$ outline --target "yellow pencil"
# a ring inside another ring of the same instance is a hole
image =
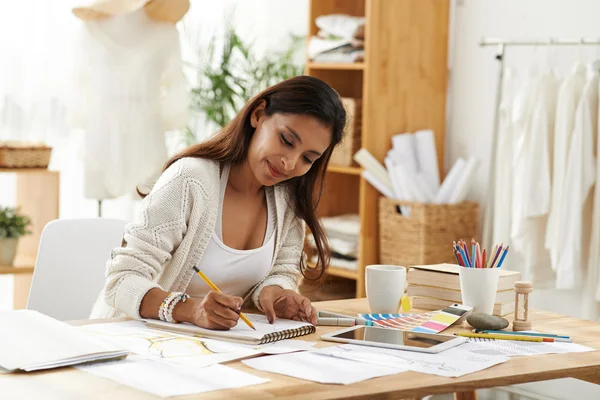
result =
[[[499,334],[467,333],[456,333],[455,335],[464,337],[475,338],[479,338],[501,340],[515,340],[519,341],[542,342],[554,342],[554,339],[550,338],[538,337],[534,337],[522,335],[512,335],[514,334],[506,335]]]
[[[195,267],[193,267],[193,268],[204,281],[210,286],[212,290],[222,293],[214,283],[201,271]],[[255,330],[257,330],[244,314],[240,312],[239,316],[249,327]]]

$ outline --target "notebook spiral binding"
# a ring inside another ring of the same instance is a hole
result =
[[[298,329],[290,329],[272,333],[265,335],[260,342],[260,344],[264,344],[274,342],[285,339],[289,339],[310,334],[316,332],[315,326],[305,326]]]

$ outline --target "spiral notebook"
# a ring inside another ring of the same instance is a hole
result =
[[[316,331],[316,327],[309,323],[283,319],[278,319],[271,325],[264,315],[256,314],[245,314],[245,315],[252,323],[257,330],[253,330],[240,319],[237,325],[233,328],[229,330],[213,330],[201,328],[187,323],[174,324],[156,320],[146,320],[146,327],[152,329],[156,329],[185,334],[196,335],[211,338],[231,341],[249,344],[264,344],[311,334]]]

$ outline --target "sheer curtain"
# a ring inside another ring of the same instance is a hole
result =
[[[81,144],[83,132],[70,130],[65,120],[70,86],[74,68],[75,51],[74,40],[82,22],[73,15],[71,10],[74,5],[86,4],[89,0],[21,0],[8,2],[0,0],[0,125],[0,140],[20,140],[43,141],[54,148],[50,168],[61,172],[60,214],[61,218],[92,217],[97,215],[97,201],[83,197],[83,184]],[[186,66],[185,73],[191,85],[195,84],[196,66],[200,64],[202,52],[214,34],[222,36],[227,18],[246,39],[252,42],[255,50],[264,53],[286,44],[289,33],[305,34],[308,9],[308,0],[289,0],[284,6],[277,0],[226,0],[215,2],[192,0],[190,9],[182,21],[178,23],[183,59]],[[139,202],[125,197],[103,202],[103,216],[131,220],[139,206]],[[0,204],[10,204],[15,195],[11,179],[0,175]],[[202,116],[198,116],[189,123],[198,132],[197,138],[205,138],[215,129],[203,123]],[[180,147],[180,139],[176,133],[167,133],[168,147],[172,153]]]

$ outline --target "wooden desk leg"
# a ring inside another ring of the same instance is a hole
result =
[[[477,398],[476,391],[467,391],[463,392],[458,392],[454,393],[454,399],[457,400],[477,400]]]

